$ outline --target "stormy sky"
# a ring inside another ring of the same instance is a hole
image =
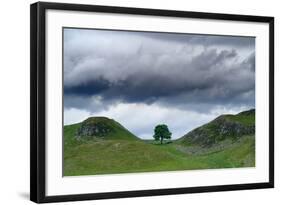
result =
[[[64,28],[64,124],[72,124],[83,120],[90,116],[104,116],[115,119],[140,138],[151,138],[155,125],[164,123],[168,125],[174,139],[181,137],[189,131],[211,120],[221,114],[234,113],[255,107],[255,37],[241,37],[210,35],[140,32],[101,30],[89,29],[74,29]]]

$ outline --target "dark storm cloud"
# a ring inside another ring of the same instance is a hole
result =
[[[105,91],[110,89],[110,82],[104,79],[100,78],[101,79],[96,79],[87,83],[88,84],[81,84],[76,86],[70,87],[64,87],[64,92],[66,95],[71,94],[88,95],[93,95],[98,94]]]
[[[103,109],[108,105],[115,102],[156,103],[166,106],[185,107],[186,105],[201,108],[197,105],[202,105],[206,108],[216,105],[234,104],[239,105],[254,105],[255,73],[255,38],[243,37],[211,36],[205,35],[193,35],[133,32],[120,32],[93,30],[78,30],[66,29],[64,47],[64,77],[65,107]]]

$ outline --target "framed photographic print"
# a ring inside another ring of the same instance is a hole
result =
[[[31,166],[30,199],[37,203],[129,197],[266,188],[274,188],[274,17],[238,15],[104,6],[39,2],[31,5]]]

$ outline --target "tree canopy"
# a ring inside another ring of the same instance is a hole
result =
[[[157,125],[154,130],[154,136],[153,136],[156,141],[159,141],[159,139],[162,145],[164,139],[171,139],[171,137],[172,133],[169,131],[168,126],[164,124],[159,124],[161,125]]]

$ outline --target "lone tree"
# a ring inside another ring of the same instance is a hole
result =
[[[164,124],[159,124],[161,125],[157,125],[154,130],[154,136],[153,136],[156,141],[160,140],[161,144],[163,143],[163,139],[171,139],[171,135],[173,134],[169,131],[168,126]]]

